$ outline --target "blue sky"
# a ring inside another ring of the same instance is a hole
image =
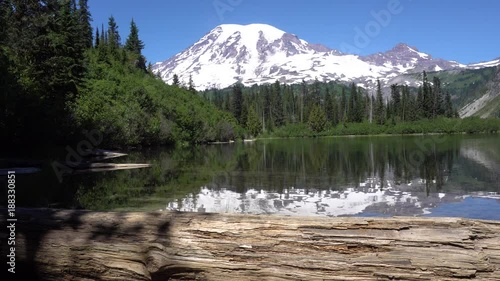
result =
[[[93,19],[93,25],[100,27],[103,22],[106,27],[109,16],[113,14],[118,24],[123,42],[128,35],[130,22],[133,17],[139,28],[139,35],[147,47],[142,52],[150,62],[163,61],[190,46],[212,29],[221,24],[239,24],[262,23],[269,24],[287,32],[296,34],[300,38],[312,43],[320,43],[334,49],[365,55],[388,50],[398,43],[404,42],[436,57],[467,63],[491,60],[500,56],[500,15],[500,1],[492,0],[339,0],[180,0],[174,1],[162,0],[88,0]]]

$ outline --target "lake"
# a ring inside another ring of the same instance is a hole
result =
[[[198,212],[315,216],[450,216],[483,219],[500,220],[500,135],[435,135],[431,136],[390,136],[260,140],[253,142],[196,146],[185,148],[159,148],[130,151],[128,156],[108,161],[119,163],[151,163],[151,168],[63,176],[60,183],[52,166],[55,161],[63,162],[68,152],[63,148],[56,148],[29,154],[31,159],[43,161],[42,172],[29,175],[17,175],[16,190],[18,207],[78,208],[101,211],[161,211],[172,210]]]

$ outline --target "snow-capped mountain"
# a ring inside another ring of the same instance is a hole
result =
[[[208,33],[192,46],[164,62],[158,62],[153,66],[153,70],[160,75],[165,82],[172,83],[174,74],[178,75],[182,83],[187,83],[191,75],[195,86],[199,90],[210,88],[223,88],[231,85],[238,81],[246,85],[271,83],[277,80],[288,83],[297,83],[303,80],[308,81],[312,80],[354,82],[363,87],[369,87],[374,86],[377,79],[386,82],[404,73],[420,72],[423,70],[434,71],[469,68],[469,66],[452,61],[435,58],[405,44],[399,44],[389,51],[366,56],[361,56],[342,53],[319,44],[311,44],[294,35],[265,24],[238,25],[234,24],[225,24],[217,27]],[[490,62],[471,65],[471,68],[480,68],[500,64],[500,60]]]

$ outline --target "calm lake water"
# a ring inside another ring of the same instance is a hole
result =
[[[45,150],[37,157],[29,155],[43,161],[42,172],[30,175],[17,175],[17,206],[65,208],[79,208],[103,211],[142,211],[175,210],[182,211],[319,216],[448,216],[500,220],[500,135],[456,136],[358,137],[276,140],[261,140],[254,142],[199,146],[180,149],[150,149],[130,152],[127,157],[109,160],[118,163],[151,163],[153,168],[64,176],[62,182],[58,181],[51,164],[55,161],[63,162],[67,153],[64,149]]]

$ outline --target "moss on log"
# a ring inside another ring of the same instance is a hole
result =
[[[17,213],[18,220],[16,227],[17,274],[29,276],[30,280],[238,280],[454,280],[462,279],[487,280],[500,280],[500,222],[471,220],[456,218],[336,218],[292,217],[164,212],[154,213],[122,213],[57,210],[19,209]],[[0,216],[5,221],[5,209]]]

